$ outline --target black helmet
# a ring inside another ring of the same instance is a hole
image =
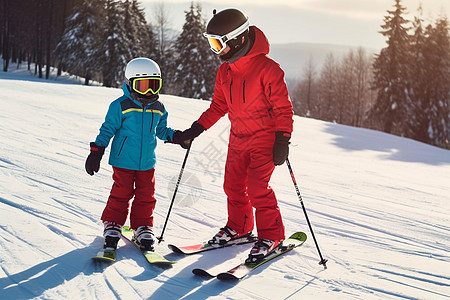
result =
[[[229,45],[231,49],[226,55],[226,56],[230,57],[240,50],[243,45],[248,41],[249,27],[249,23],[248,19],[240,10],[231,8],[233,9],[226,9],[217,13],[215,9],[213,11],[213,16],[207,25],[206,32],[204,35],[209,41],[212,51],[217,54],[221,53],[225,47],[225,43]],[[243,44],[242,42],[242,37],[245,37]]]
[[[242,12],[237,9],[231,9],[226,9],[217,13],[215,9],[213,12],[213,16],[209,22],[206,29],[208,34],[213,34],[222,36],[229,33],[243,25],[248,19]]]

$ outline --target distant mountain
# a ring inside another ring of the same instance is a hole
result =
[[[319,72],[327,56],[332,53],[337,60],[348,54],[350,50],[355,50],[359,47],[327,44],[303,43],[291,43],[287,44],[272,44],[269,55],[270,56],[279,63],[285,72],[287,81],[301,78],[303,70],[311,58],[315,67],[317,72]],[[378,53],[376,49],[365,48],[367,54],[373,54]]]
[[[286,74],[287,81],[294,81],[301,77],[304,67],[308,62],[311,56],[318,72],[320,70],[328,53],[333,53],[336,59],[340,58],[352,49],[356,49],[359,47],[342,45],[299,42],[284,44],[271,44],[271,49],[269,55],[274,59],[281,64]],[[169,27],[175,28],[172,36],[176,36],[180,32],[185,20],[185,13],[189,8],[191,3],[187,1],[185,2],[162,2],[169,22]],[[226,7],[227,4],[218,5],[217,3],[202,1],[203,14],[206,20],[210,18],[213,8],[221,9]],[[158,4],[150,2],[143,2],[143,7],[145,10],[149,22],[154,24],[154,12]],[[241,8],[245,11],[252,11],[253,15],[263,14],[267,11],[267,7],[252,6],[248,7],[244,4]],[[375,53],[379,50],[366,48],[367,53]]]
[[[352,49],[359,48],[355,46],[349,46],[329,44],[324,44],[300,42],[285,44],[271,44],[271,49],[269,55],[278,62],[280,63],[284,70],[288,81],[300,78],[304,67],[311,57],[318,70],[319,71],[326,57],[329,53],[333,53],[337,59],[348,53]],[[162,2],[169,22],[169,27],[175,28],[173,36],[180,32],[185,20],[185,13],[189,8],[191,3],[187,1],[185,2]],[[224,3],[221,5],[214,3],[203,1],[202,6],[205,19],[210,19],[213,8],[222,9],[228,5]],[[155,8],[158,4],[150,2],[143,2],[143,7],[145,10],[149,22],[154,24],[154,17]],[[253,6],[249,7],[243,5],[241,8],[245,11],[252,11],[253,15],[263,14],[267,11],[266,7]],[[375,53],[379,50],[366,48],[368,53]]]

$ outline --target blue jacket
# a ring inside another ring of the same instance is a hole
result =
[[[124,82],[122,89],[125,94],[112,102],[109,107],[105,120],[100,129],[100,132],[95,141],[95,145],[107,147],[112,137],[114,136],[112,143],[109,160],[109,164],[115,167],[143,171],[155,168],[156,160],[155,150],[157,145],[156,137],[165,141],[173,138],[174,129],[167,127],[167,120],[168,114],[161,102],[157,101],[149,104],[144,108],[142,104],[130,97],[130,92]]]

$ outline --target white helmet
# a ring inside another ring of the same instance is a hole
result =
[[[125,71],[125,79],[130,80],[131,78],[147,76],[157,76],[161,77],[161,73],[159,65],[151,59],[142,57],[140,57],[131,60],[127,65]]]
[[[161,87],[161,83],[162,83],[160,67],[156,62],[151,59],[143,57],[139,57],[131,60],[127,65],[125,69],[125,82],[131,89],[135,89],[135,84],[133,84],[133,81],[138,82],[134,79],[144,78],[159,79],[151,85],[155,88],[153,88],[152,93],[155,94],[158,92]],[[144,92],[139,92],[142,94]]]

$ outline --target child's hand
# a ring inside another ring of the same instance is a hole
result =
[[[183,131],[176,131],[173,135],[173,143],[181,145],[182,148],[187,149],[189,148],[191,141],[200,135],[205,129],[203,126],[196,122],[194,122],[190,128]]]
[[[174,132],[173,137],[173,141],[169,139],[169,142],[171,142],[175,144],[179,144],[182,148],[187,149],[189,148],[192,141],[193,140],[184,140],[183,137],[183,132],[178,130]]]
[[[90,143],[91,151],[85,162],[85,168],[88,174],[92,176],[93,174],[94,176],[94,172],[98,172],[100,167],[100,162],[104,153],[106,147],[102,146],[98,146],[93,142]]]

